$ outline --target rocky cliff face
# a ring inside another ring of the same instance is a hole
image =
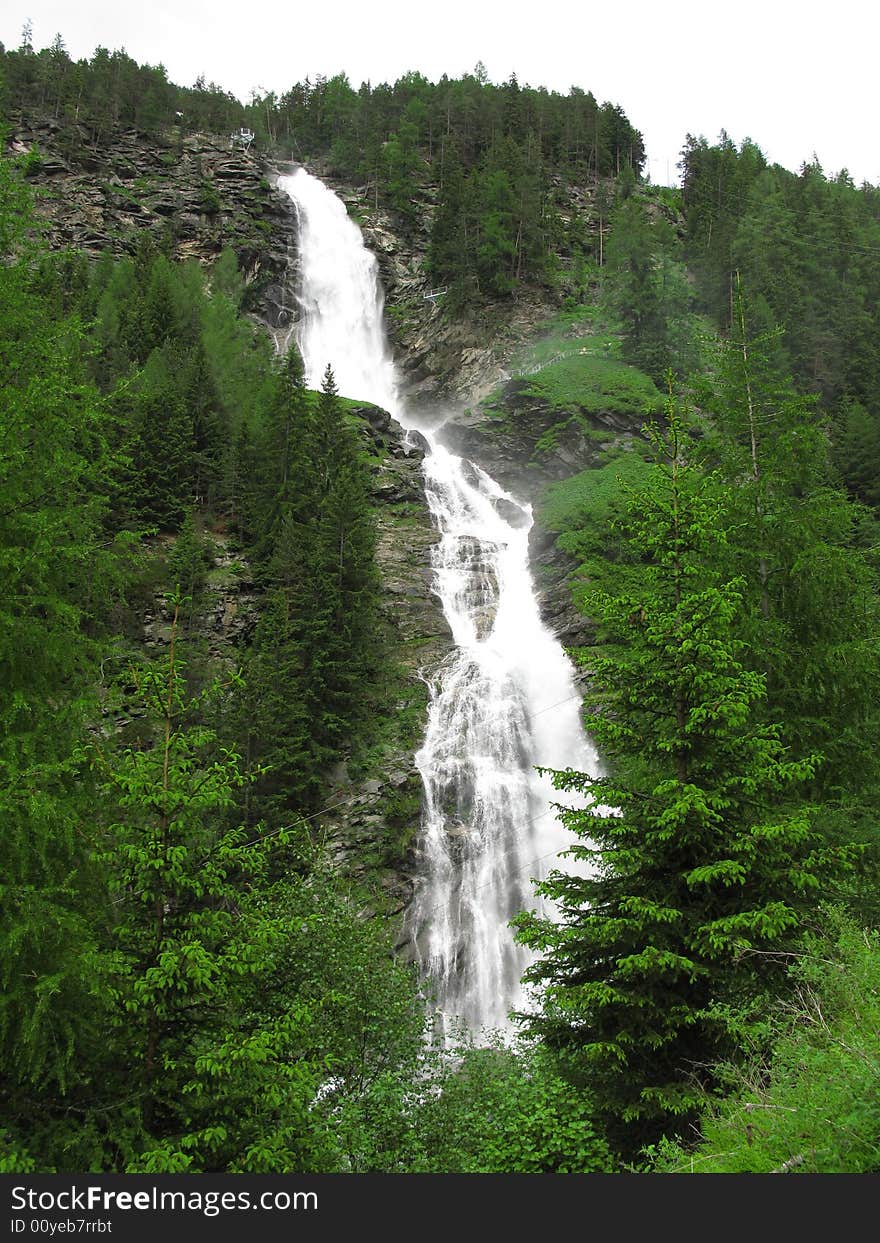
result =
[[[89,144],[86,131],[62,134],[52,121],[19,125],[8,145],[16,153],[36,152],[30,175],[50,246],[73,249],[92,256],[133,254],[147,232],[181,260],[194,259],[208,267],[227,245],[234,249],[249,287],[248,307],[280,343],[296,316],[292,296],[296,262],[296,217],[289,199],[276,186],[279,169],[215,136],[170,134],[163,142],[118,129],[97,147]],[[420,448],[409,441],[385,411],[366,405],[354,410],[371,467],[378,533],[377,561],[384,585],[383,630],[376,640],[386,654],[391,705],[375,754],[328,775],[326,804],[334,807],[323,820],[328,850],[352,873],[367,873],[380,884],[392,909],[401,909],[411,894],[406,858],[419,822],[422,784],[412,758],[421,741],[428,698],[427,679],[451,647],[451,636],[431,583],[430,550],[437,537],[425,501]],[[207,659],[238,667],[259,615],[260,598],[247,563],[219,529],[206,532],[213,559],[204,601],[192,633]],[[139,639],[148,649],[161,650],[169,641],[172,622],[162,595],[150,596],[143,600]],[[150,554],[159,565],[171,553],[173,537],[157,540]],[[131,723],[120,718],[115,727],[126,729]]]
[[[571,582],[575,561],[556,547],[556,535],[540,526],[540,502],[548,485],[589,467],[596,459],[597,443],[573,427],[549,448],[539,452],[538,443],[558,417],[546,404],[529,395],[527,380],[509,377],[511,357],[558,308],[558,297],[546,289],[530,288],[503,302],[488,303],[453,316],[447,314],[443,298],[427,299],[431,287],[425,272],[435,200],[430,191],[423,193],[416,225],[406,230],[377,202],[368,188],[341,183],[326,166],[312,169],[340,194],[377,258],[386,295],[386,319],[399,364],[407,382],[407,402],[429,424],[443,423],[443,439],[454,451],[479,463],[516,496],[533,504],[537,518],[531,534],[532,562],[543,616],[565,646],[579,646],[591,641],[590,626],[572,604]],[[556,184],[563,222],[576,215],[586,228],[598,229],[593,187],[564,186]],[[626,438],[637,428],[610,411],[595,417],[595,428]],[[492,394],[492,408],[484,400]]]
[[[342,804],[324,818],[333,856],[353,874],[368,874],[379,883],[393,912],[401,912],[412,897],[415,865],[412,852],[421,817],[422,783],[413,758],[423,738],[428,701],[428,683],[454,642],[434,588],[430,552],[438,537],[426,505],[422,469],[423,449],[402,431],[386,411],[366,404],[356,410],[370,454],[378,533],[376,556],[384,587],[383,613],[386,633],[376,639],[384,644],[393,716],[383,734],[383,745],[368,770],[354,775],[343,766],[337,771],[326,802]]]
[[[597,465],[600,453],[622,446],[639,432],[641,421],[611,409],[592,412],[588,419],[560,420],[560,412],[532,390],[528,376],[506,380],[487,400],[457,415],[444,425],[443,437],[452,450],[478,462],[515,496],[533,505],[536,519],[530,533],[531,562],[543,617],[565,647],[580,647],[593,641],[591,624],[574,605],[570,579],[578,564],[556,545],[556,534],[541,525],[542,502],[548,486]]]
[[[153,136],[148,139],[131,130],[113,130],[96,146],[90,142],[85,127],[61,130],[55,121],[21,123],[10,135],[8,146],[13,152],[37,154],[29,175],[37,191],[37,210],[45,224],[47,238],[52,248],[71,248],[96,258],[108,252],[118,255],[134,252],[145,231],[170,248],[175,257],[209,265],[227,245],[235,249],[242,272],[251,287],[249,305],[268,319],[276,318],[284,297],[285,277],[295,237],[295,223],[287,199],[272,186],[260,158],[214,136],[171,134],[160,140]]]
[[[443,423],[443,439],[454,451],[479,463],[516,496],[533,504],[538,514],[531,536],[533,566],[542,614],[564,645],[578,646],[590,641],[589,625],[573,605],[570,581],[575,562],[556,547],[556,535],[540,526],[540,502],[547,485],[588,467],[595,457],[596,443],[574,432],[560,438],[550,452],[537,453],[537,442],[557,418],[545,404],[529,396],[527,381],[509,378],[510,358],[558,308],[558,300],[546,289],[521,290],[514,298],[473,308],[453,317],[447,314],[443,298],[429,299],[430,285],[425,272],[434,202],[431,192],[424,193],[416,225],[406,230],[375,199],[369,189],[340,182],[326,166],[311,169],[335,189],[358,224],[377,259],[386,297],[386,320],[399,365],[407,381],[407,404],[430,424]],[[556,186],[566,203],[561,212],[563,219],[576,213],[589,221],[594,215],[591,189]],[[611,414],[596,426],[626,433]],[[493,410],[481,403],[492,393]]]
[[[549,444],[543,444],[546,434],[559,420],[559,414],[545,401],[531,392],[528,376],[505,381],[495,393],[491,403],[481,403],[455,416],[444,425],[444,439],[454,451],[479,462],[508,490],[534,504],[538,504],[547,485],[587,468],[596,458],[596,445],[579,425],[573,424]],[[610,413],[593,416],[596,429],[624,432],[632,429]]]
[[[410,402],[429,411],[436,406],[458,409],[487,395],[506,375],[511,355],[531,337],[536,327],[558,308],[559,296],[548,288],[523,288],[510,298],[497,302],[484,302],[448,316],[443,297],[428,299],[431,288],[426,272],[436,194],[429,188],[420,192],[416,224],[403,228],[391,213],[378,204],[371,189],[340,182],[329,167],[316,163],[309,168],[324,179],[343,199],[378,261],[386,296],[387,325],[407,382]],[[597,227],[591,188],[569,186],[557,179],[554,188],[560,200],[559,214],[563,223],[577,213],[588,228]]]
[[[425,503],[421,448],[411,443],[387,412],[366,404],[352,410],[369,457],[378,536],[376,557],[384,588],[383,631],[375,637],[386,661],[389,717],[381,732],[382,743],[357,769],[343,763],[327,776],[325,806],[330,809],[322,818],[325,846],[337,863],[354,875],[367,876],[379,886],[391,911],[401,911],[410,899],[413,885],[410,852],[419,823],[422,785],[413,757],[421,742],[428,700],[427,682],[452,646],[452,636],[432,587],[431,548],[438,538]],[[189,635],[212,662],[238,668],[259,616],[260,600],[249,565],[220,529],[207,532],[213,558],[203,602]],[[141,641],[148,650],[160,651],[170,643],[172,618],[164,595],[158,592],[145,602],[141,620]],[[167,559],[173,549],[174,537],[164,536],[155,540],[151,556]],[[127,717],[117,717],[114,728],[123,729],[132,724]]]

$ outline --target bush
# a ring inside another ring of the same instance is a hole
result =
[[[692,1152],[680,1144],[663,1144],[652,1154],[655,1171],[682,1173],[865,1173],[880,1172],[880,1057],[877,1050],[880,1027],[880,934],[860,928],[838,912],[826,912],[827,930],[813,935],[791,969],[792,994],[773,1016],[775,1035],[769,1054],[726,1072],[733,1089],[721,1102],[708,1102],[701,1126],[702,1142]]]
[[[466,1049],[449,1057],[438,1078],[436,1092],[423,1100],[417,1123],[426,1171],[442,1173],[578,1173],[610,1171],[610,1156],[592,1121],[589,1097],[558,1076],[549,1057],[537,1048],[516,1053],[499,1042],[492,1046]]]

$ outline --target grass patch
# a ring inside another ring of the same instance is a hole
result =
[[[642,372],[627,364],[589,354],[573,353],[545,367],[530,378],[527,392],[545,401],[552,409],[571,413],[594,414],[612,412],[636,419],[657,413],[662,409],[663,398],[653,381]]]
[[[586,528],[598,532],[606,528],[613,515],[618,509],[627,488],[637,488],[643,483],[651,466],[640,451],[640,447],[635,446],[630,450],[617,453],[602,465],[579,473],[549,487],[540,507],[540,522],[545,528],[561,533],[575,532]]]
[[[558,312],[537,329],[539,335],[515,353],[511,360],[512,372],[530,373],[545,365],[557,355],[585,347],[598,356],[618,357],[621,342],[613,327],[600,307],[593,305],[580,305]]]
[[[538,520],[545,529],[557,532],[556,546],[574,560],[575,566],[568,579],[576,608],[589,616],[591,591],[598,585],[618,591],[626,591],[634,573],[640,572],[631,563],[628,551],[628,538],[618,521],[626,513],[628,494],[645,486],[653,465],[647,458],[647,444],[636,440],[628,450],[618,449],[602,463],[549,487],[539,508]]]

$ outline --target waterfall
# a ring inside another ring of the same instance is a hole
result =
[[[530,954],[514,943],[508,921],[519,911],[536,906],[532,881],[543,877],[572,840],[551,809],[551,800],[562,801],[535,766],[597,771],[597,760],[580,724],[580,702],[570,661],[541,620],[528,564],[528,535],[533,513],[475,464],[449,453],[436,433],[422,431],[430,446],[424,462],[427,498],[440,538],[433,555],[434,585],[455,639],[455,650],[433,676],[426,734],[416,760],[425,787],[420,843],[422,879],[407,915],[407,927],[430,995],[434,997],[441,1032],[458,1023],[472,1030],[507,1027],[509,1010],[526,1005],[520,982]],[[340,199],[319,180],[302,170],[278,182],[296,204],[300,231],[300,317],[297,335],[309,386],[317,389],[329,362],[341,394],[370,401],[388,410],[406,430],[415,427],[401,399],[400,384],[383,327],[383,296],[376,263]]]

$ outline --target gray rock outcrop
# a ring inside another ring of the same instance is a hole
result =
[[[171,133],[161,139],[118,127],[96,144],[85,127],[44,120],[17,125],[9,136],[9,147],[17,153],[34,152],[37,157],[28,176],[38,188],[37,210],[52,248],[72,248],[95,258],[105,253],[133,254],[146,231],[170,248],[175,257],[211,265],[225,246],[233,247],[250,290],[247,304],[270,322],[283,319],[287,272],[295,246],[295,223],[287,198],[271,185],[259,154],[247,153],[212,135]]]

